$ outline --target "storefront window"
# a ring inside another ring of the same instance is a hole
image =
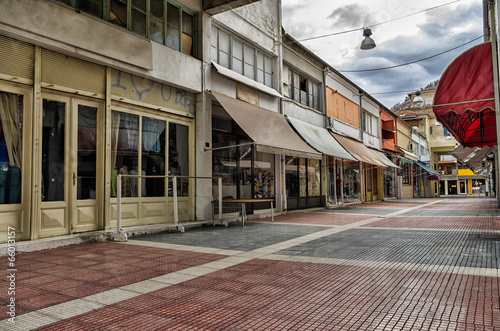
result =
[[[300,160],[299,158],[299,177],[300,197],[306,197],[307,195],[307,182],[306,163],[306,159],[301,158]]]
[[[43,118],[42,145],[42,201],[64,201],[64,188],[65,150],[65,103],[55,101],[43,100],[43,110],[44,114]]]
[[[111,157],[112,170],[111,175],[111,197],[117,197],[117,178],[118,174],[127,175],[134,175],[146,176],[146,178],[134,177],[122,177],[122,197],[165,197],[165,178],[147,178],[147,176],[167,176],[166,162],[168,157],[168,175],[189,176],[189,130],[187,126],[168,122],[168,156],[167,153],[167,125],[166,121],[119,112],[112,111],[112,129],[111,136],[112,140]],[[177,178],[177,196],[189,196],[189,178]],[[173,195],[172,179],[169,179],[169,196]],[[142,143],[139,151],[139,124],[141,124],[142,130],[140,135]]]
[[[77,171],[78,175],[77,188],[77,196],[78,200],[96,199],[96,190],[97,146],[97,108],[80,105],[78,107],[78,166]]]
[[[486,189],[485,180],[483,179],[477,179],[472,181],[472,190],[473,194],[475,194],[486,193]]]
[[[404,185],[411,185],[411,163],[405,162],[404,161],[400,163],[401,168],[400,172],[402,177],[402,181]]]
[[[458,193],[457,186],[457,181],[455,180],[450,180],[452,181],[448,181],[448,194],[452,195],[456,195]]]
[[[23,131],[22,127],[23,119],[23,97],[15,94],[0,92],[0,205],[5,204],[14,204],[21,203],[21,180],[22,158],[22,151]]]
[[[237,137],[232,135],[220,132],[214,132],[212,137],[214,148],[223,147],[222,149],[215,150],[212,152],[213,162],[213,177],[222,177],[222,199],[237,199],[237,190],[238,176],[236,160],[237,158],[237,147],[229,147],[237,144]],[[249,180],[243,183],[248,189],[248,194],[251,195],[251,182]],[[213,189],[217,191],[217,181],[214,181]]]
[[[335,166],[335,178],[334,176],[336,192],[337,203],[342,203],[343,187],[343,178],[342,174],[343,170],[342,161],[336,161]]]
[[[285,169],[286,171],[286,183],[287,197],[293,198],[294,197],[306,197],[321,196],[321,183],[322,179],[321,168],[321,164],[320,160],[300,158],[287,157]]]
[[[298,163],[298,159],[294,158],[288,157],[286,161],[285,169],[286,173],[286,187],[287,197],[299,197],[299,182]]]
[[[212,123],[213,130],[212,135],[212,143],[214,149],[212,153],[213,161],[213,177],[222,177],[222,199],[259,199],[274,198],[274,154],[257,152],[253,143],[241,128],[231,119],[214,117]],[[218,196],[217,180],[213,180],[213,196]]]
[[[336,170],[335,164],[335,160],[332,156],[328,156],[328,198],[330,203],[336,203],[335,198],[337,195],[335,189],[336,191],[336,184],[335,186],[336,179],[335,169]]]
[[[321,177],[320,160],[310,159],[308,159],[308,192],[309,196],[320,196],[321,194]]]
[[[155,176],[165,176],[165,168],[166,157],[165,153],[166,147],[166,125],[164,121],[142,117],[142,158],[141,171],[140,175]],[[138,196],[140,187],[140,196],[145,197],[165,197],[165,178],[138,178],[140,179],[131,178],[131,190],[132,196]],[[135,168],[130,171],[130,175],[138,175],[138,169]]]
[[[111,175],[111,197],[117,197],[117,175],[130,175],[129,171],[138,169],[138,152],[139,130],[139,116],[113,111],[112,114],[112,158],[111,162],[112,166]],[[122,177],[121,182],[121,197],[137,197],[137,189],[132,191],[130,185],[130,177]]]
[[[383,169],[384,173],[384,197],[388,198],[392,198],[395,197],[395,186],[396,182],[395,177],[395,168],[391,167],[387,167]]]
[[[255,162],[254,177],[255,193],[254,198],[274,198],[274,154],[260,153],[256,153]]]
[[[189,149],[188,140],[188,127],[186,126],[173,123],[169,123],[169,168],[168,175],[189,176],[189,158],[188,153]],[[177,196],[188,196],[189,180],[188,178],[178,178],[177,183]],[[173,189],[172,184],[169,183],[169,196],[173,196]]]
[[[365,164],[365,178],[366,192],[372,192],[372,168],[373,166],[369,164]]]
[[[348,161],[344,163],[343,185],[344,203],[359,202],[360,200],[360,187],[359,183],[361,182],[360,173],[360,162]]]
[[[237,181],[239,184],[239,198],[253,198],[252,193],[252,168],[253,150],[252,145],[245,145],[251,143],[248,141],[244,141],[240,140],[240,143],[244,145],[239,147],[237,156],[238,162],[235,162],[237,168],[238,174]]]

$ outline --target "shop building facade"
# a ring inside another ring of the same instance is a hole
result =
[[[3,232],[9,227],[15,228],[17,240],[41,238],[116,227],[116,203],[118,175],[195,176],[195,124],[196,94],[202,91],[202,76],[200,56],[199,23],[202,19],[200,4],[192,1],[169,2],[163,1],[147,2],[147,7],[126,2],[104,6],[104,2],[34,1],[25,0],[0,3],[0,83],[2,134],[2,174],[10,184],[0,207],[0,220]],[[122,180],[122,226],[154,224],[172,222],[172,181],[124,176]],[[179,220],[193,219],[195,212],[195,183],[187,179],[179,179]]]
[[[0,223],[4,232],[9,227],[15,228],[18,241],[116,228],[118,192],[121,196],[122,227],[174,223],[174,185],[171,177],[176,175],[179,221],[212,219],[212,203],[218,192],[217,183],[209,178],[223,177],[222,199],[245,201],[249,214],[269,213],[272,207],[277,212],[300,208],[337,205],[383,199],[383,169],[393,163],[381,153],[380,104],[321,60],[282,31],[280,2],[274,0],[221,2],[204,9],[205,1],[145,1],[143,6],[131,1],[96,1],[91,2],[22,0],[0,5],[0,119]],[[58,17],[57,22],[48,21],[48,17]]]

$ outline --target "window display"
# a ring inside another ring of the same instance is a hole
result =
[[[222,177],[223,186],[222,191],[223,199],[259,199],[274,198],[274,155],[260,152],[256,152],[253,144],[242,130],[233,121],[218,118],[214,118],[212,140],[215,151],[212,152],[213,162],[213,177]],[[213,184],[214,196],[217,196],[217,182],[215,179]]]
[[[254,198],[274,198],[274,155],[265,153],[257,152],[256,157],[254,173]]]
[[[319,160],[300,158],[287,157],[285,166],[286,174],[286,183],[287,197],[304,197],[321,196],[321,182],[322,178],[321,173],[321,161]]]
[[[344,199],[344,203],[359,202],[360,200],[360,186],[359,184],[361,180],[360,175],[360,163],[353,161],[348,161],[344,163],[343,188]]]
[[[321,175],[320,160],[310,159],[308,159],[308,195],[311,196],[320,196],[321,194]]]
[[[111,197],[117,197],[117,175],[130,175],[129,171],[136,169],[138,165],[139,121],[140,116],[113,111],[112,114],[112,151],[111,190]],[[137,197],[137,189],[133,193],[130,189],[130,177],[123,177],[121,181],[121,197]]]
[[[383,169],[384,175],[384,197],[388,198],[392,198],[395,197],[395,191],[396,193],[395,187],[396,183],[395,176],[395,168],[391,167],[387,167]]]
[[[169,123],[169,168],[168,175],[189,176],[188,141],[188,127],[186,126],[173,123]],[[179,178],[177,181],[177,196],[188,196],[189,178]],[[173,188],[169,182],[169,196],[173,196]]]
[[[407,162],[402,161],[400,164],[401,168],[400,170],[399,170],[402,177],[403,183],[405,185],[411,185],[411,170],[412,164]]]
[[[298,162],[298,158],[292,158],[288,157],[286,161],[285,167],[286,177],[286,189],[287,197],[299,197],[299,183]]]
[[[306,159],[301,158],[300,160],[299,158],[299,182],[300,192],[299,196],[302,197],[306,197],[307,195],[307,183],[306,164]]]

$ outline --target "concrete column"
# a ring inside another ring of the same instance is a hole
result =
[[[446,180],[444,181],[445,189],[445,194],[447,197],[448,193],[448,180]]]
[[[202,26],[202,34],[203,38],[201,42],[202,56],[203,60],[202,75],[203,82],[202,87],[202,92],[196,96],[196,114],[195,123],[196,141],[195,145],[196,153],[196,177],[212,177],[212,151],[206,151],[206,148],[213,148],[211,135],[212,127],[212,109],[211,94],[207,92],[211,87],[210,42],[211,38],[210,34],[211,28],[211,18],[207,15],[203,15],[199,21]],[[196,202],[195,204],[197,220],[210,220],[212,217],[212,212],[211,203],[216,194],[213,193],[213,188],[212,181],[207,179],[196,179]]]

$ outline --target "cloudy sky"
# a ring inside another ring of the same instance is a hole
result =
[[[407,92],[414,91],[439,78],[450,62],[461,53],[474,45],[483,42],[482,38],[457,49],[431,59],[392,69],[361,72],[347,72],[359,70],[382,68],[415,61],[444,52],[483,36],[482,0],[422,0],[418,1],[402,0],[282,0],[283,12],[283,25],[287,33],[295,38],[352,81],[389,108],[395,104],[404,100]],[[370,50],[360,50],[360,44],[363,39],[362,27],[370,27],[377,46]],[[347,31],[360,29],[355,31],[311,40],[304,39]],[[426,10],[441,5],[445,6],[430,10]]]

